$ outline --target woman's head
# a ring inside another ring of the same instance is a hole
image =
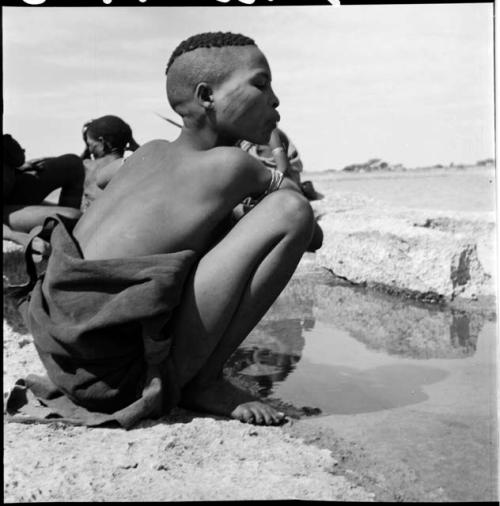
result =
[[[83,139],[86,144],[88,152],[96,158],[101,158],[106,155],[112,153],[123,156],[125,150],[134,151],[139,147],[133,138],[132,131],[129,125],[120,118],[112,115],[107,115],[87,122],[83,128]]]
[[[209,128],[217,134],[219,140],[230,145],[238,139],[243,139],[260,144],[268,143],[271,132],[280,118],[276,110],[280,103],[271,86],[271,71],[266,58],[253,40],[243,35],[229,32],[206,32],[191,37],[182,42],[174,51],[167,65],[167,95],[170,105],[183,119],[185,127],[194,128]]]

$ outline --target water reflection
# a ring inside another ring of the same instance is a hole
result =
[[[311,329],[314,324],[314,319],[302,320],[298,318],[273,321],[265,321],[260,324],[231,357],[226,365],[234,372],[251,378],[257,383],[259,394],[264,397],[270,396],[274,383],[283,381],[295,368],[300,359],[305,343],[302,333],[303,329]]]
[[[278,298],[262,320],[230,358],[226,364],[232,374],[237,373],[247,378],[252,378],[257,385],[260,395],[266,397],[272,392],[273,384],[283,382],[295,368],[301,357],[305,344],[304,331],[309,331],[315,327],[314,304],[314,285],[302,279],[293,278]]]
[[[477,347],[477,341],[479,332],[478,328],[471,329],[471,317],[464,312],[452,312],[452,321],[450,327],[450,341],[453,347],[465,350],[467,355],[472,355],[475,351]]]
[[[227,365],[235,373],[252,379],[257,385],[261,396],[270,396],[278,385],[294,385],[295,390],[302,388],[300,384],[306,382],[307,398],[326,411],[348,413],[384,409],[419,402],[428,398],[419,386],[442,380],[445,374],[437,369],[417,364],[409,366],[381,365],[372,357],[361,367],[355,356],[349,365],[340,365],[335,357],[340,355],[349,342],[339,337],[339,332],[358,347],[362,344],[366,354],[377,352],[370,357],[392,356],[422,361],[428,359],[458,359],[472,356],[477,348],[478,336],[486,321],[495,317],[484,313],[447,308],[404,300],[353,287],[310,282],[306,277],[292,280],[265,317],[231,357]],[[319,354],[333,356],[331,363],[326,360],[320,364],[303,359],[298,373],[292,374],[299,366],[306,342],[306,335],[310,346],[318,346],[321,339]]]
[[[336,327],[346,331],[353,337],[364,344],[370,349],[397,356],[420,359],[442,358],[447,359],[472,356],[476,349],[478,336],[488,317],[485,313],[461,311],[432,305],[413,302],[394,297],[381,295],[350,287],[319,285],[315,289],[315,305],[317,318],[323,322],[332,324]]]

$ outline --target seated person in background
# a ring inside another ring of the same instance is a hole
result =
[[[3,134],[3,238],[17,243],[26,246],[30,231],[34,228],[43,224],[45,218],[56,213],[71,219],[78,219],[81,214],[79,210],[81,204],[84,179],[84,169],[81,159],[75,154],[66,154],[61,156],[33,159],[29,161],[25,161],[25,151],[11,135]],[[43,200],[56,189],[61,189],[57,205]]]
[[[259,160],[267,167],[280,170],[285,176],[295,182],[300,188],[303,194],[310,200],[316,200],[322,197],[315,190],[311,181],[301,182],[301,173],[303,169],[303,164],[296,148],[285,133],[277,127],[272,135],[268,144],[262,145],[258,145],[242,139],[237,145],[243,150]],[[322,246],[323,240],[323,232],[316,218],[314,232],[309,245],[306,251],[313,252],[317,250]],[[247,199],[241,206],[239,206],[235,212],[235,216],[241,217],[253,207],[252,199]]]
[[[275,131],[273,139],[275,143],[280,143],[284,150],[288,161],[286,168],[285,176],[293,180],[296,184],[300,185],[301,181],[300,173],[303,171],[303,164],[296,148],[285,133],[278,127]],[[239,147],[262,162],[266,167],[276,169],[277,167],[277,161],[273,155],[272,150],[280,146],[275,146],[271,147],[271,143],[263,145],[257,145],[245,140],[238,142]]]
[[[106,115],[88,122],[84,125],[82,133],[86,147],[81,157],[84,161],[85,173],[84,195],[82,205],[82,211],[86,210],[90,204],[105,187],[122,166],[124,159],[125,150],[134,151],[140,146],[134,140],[130,126],[119,117],[111,115]]]
[[[183,119],[182,131],[176,141],[152,140],[134,152],[75,225],[59,218],[50,232],[51,253],[44,278],[34,279],[25,287],[32,295],[20,305],[40,357],[49,375],[42,384],[52,393],[43,399],[48,406],[57,392],[70,404],[68,416],[75,416],[77,409],[86,411],[81,416],[87,425],[113,420],[128,428],[142,418],[162,416],[176,404],[194,410],[232,417],[243,422],[268,425],[282,423],[285,414],[225,381],[221,372],[226,361],[264,315],[291,278],[310,241],[314,226],[313,210],[295,183],[234,146],[239,138],[258,144],[266,144],[280,117],[276,109],[280,103],[271,86],[271,70],[265,57],[252,39],[239,34],[212,32],[189,37],[176,48],[167,65],[167,94],[170,105]],[[230,227],[232,210],[248,196],[259,200],[251,212]]]

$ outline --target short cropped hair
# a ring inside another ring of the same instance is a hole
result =
[[[191,98],[195,88],[199,82],[205,81],[211,84],[216,84],[226,77],[233,67],[237,59],[229,49],[240,46],[256,46],[255,41],[245,35],[228,32],[206,32],[192,36],[181,42],[173,52],[166,66],[167,84],[167,96],[172,108],[178,112],[178,106]],[[212,49],[220,49],[220,51],[212,51]]]
[[[206,32],[192,36],[186,39],[179,44],[172,54],[168,62],[166,69],[167,75],[171,66],[177,58],[181,55],[199,48],[206,48],[235,46],[256,45],[254,40],[241,34],[236,34],[229,32],[222,32]]]

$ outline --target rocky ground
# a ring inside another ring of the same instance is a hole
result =
[[[390,293],[402,295],[421,300],[448,302],[460,300],[494,302],[496,287],[496,260],[495,247],[496,219],[494,213],[448,212],[397,208],[355,193],[339,192],[313,203],[316,212],[320,217],[320,223],[324,231],[324,244],[317,254],[317,264],[329,270],[338,277],[355,284],[378,288]]]

